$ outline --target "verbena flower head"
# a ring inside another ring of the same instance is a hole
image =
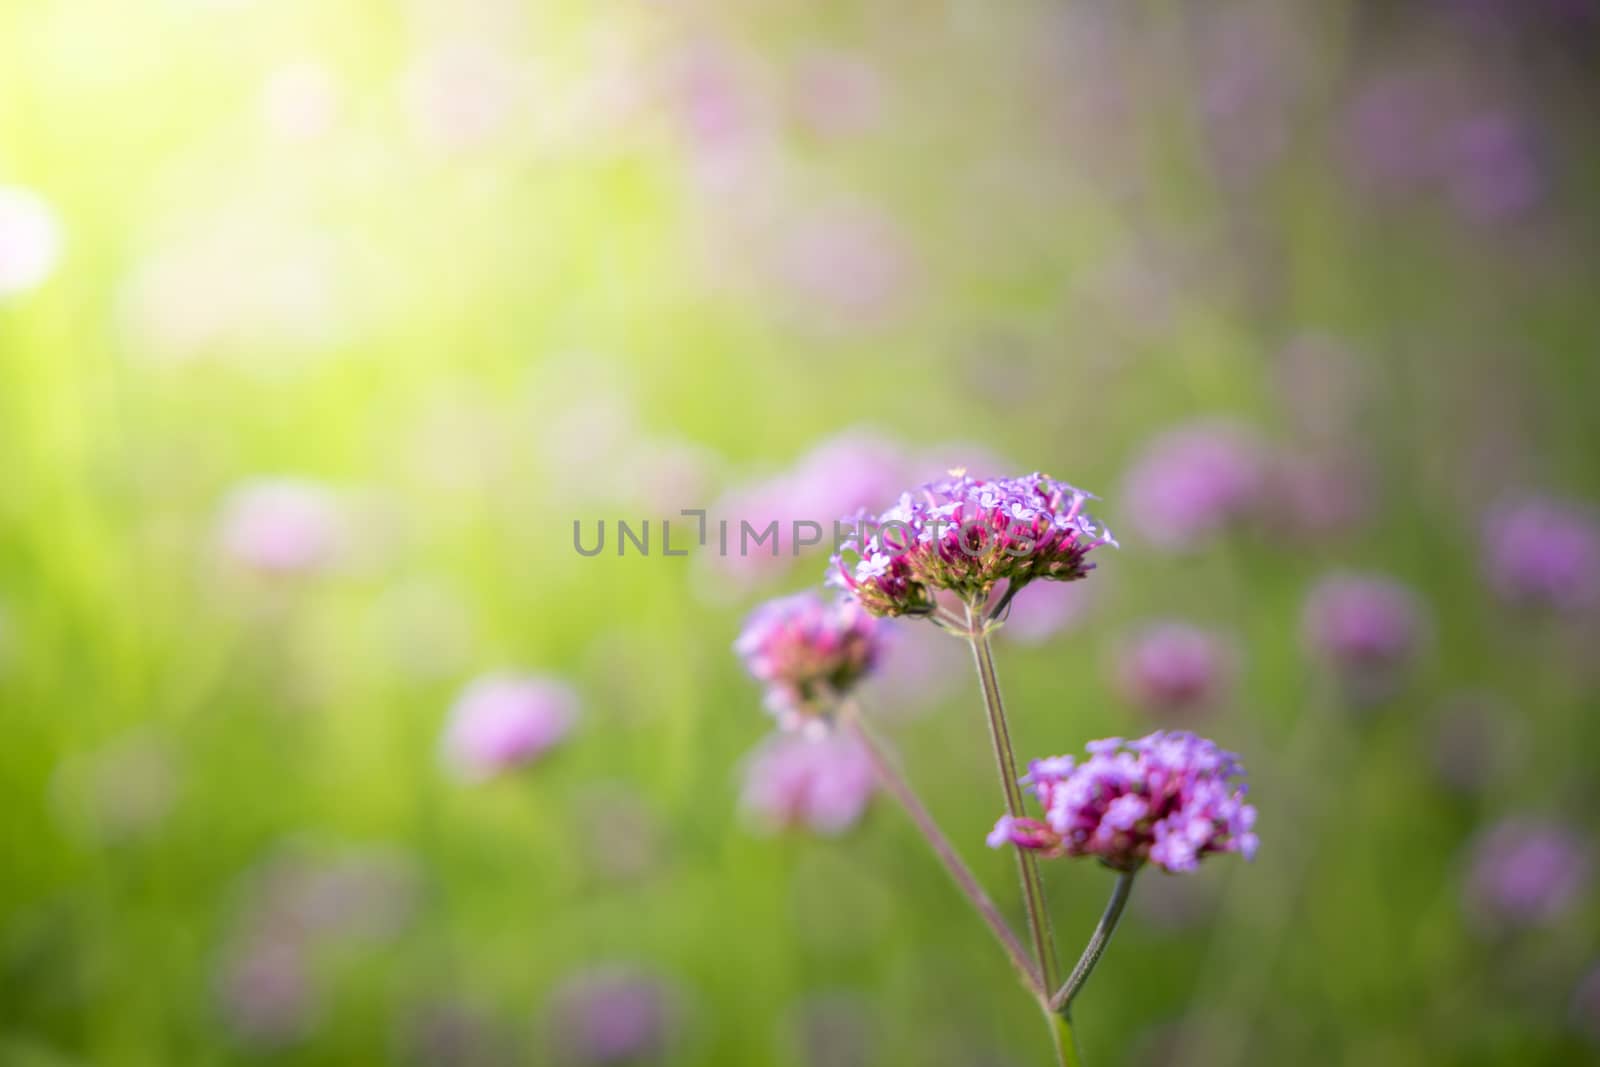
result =
[[[1229,688],[1236,666],[1236,652],[1226,639],[1205,629],[1181,622],[1159,622],[1143,628],[1122,646],[1118,663],[1118,681],[1125,698],[1142,710],[1151,715],[1191,715],[1215,708]]]
[[[1418,656],[1426,638],[1426,624],[1420,600],[1410,588],[1385,576],[1338,572],[1323,579],[1311,592],[1305,605],[1303,621],[1304,638],[1311,653],[1334,671],[1349,697],[1359,703],[1377,702],[1393,695]]]
[[[1585,896],[1593,881],[1595,853],[1589,842],[1570,826],[1541,818],[1518,816],[1502,820],[1488,829],[1474,844],[1465,890],[1467,911],[1482,926],[1491,929],[1549,924],[1563,917]]]
[[[1131,468],[1124,485],[1126,511],[1139,534],[1156,548],[1171,552],[1190,552],[1256,510],[1266,485],[1265,448],[1251,430],[1227,421],[1213,420],[1182,426],[1155,439]]]
[[[460,778],[478,782],[532,763],[567,736],[576,718],[577,697],[566,684],[530,676],[491,675],[474,682],[463,691],[452,709],[443,742],[443,758]]]
[[[734,647],[750,674],[767,686],[766,703],[785,730],[820,721],[849,690],[876,666],[884,639],[880,623],[852,600],[827,601],[815,593],[807,592],[767,602],[750,615]]]
[[[1485,567],[1494,590],[1507,602],[1559,611],[1578,611],[1600,602],[1600,517],[1580,504],[1554,499],[1526,497],[1494,510],[1484,529]]]
[[[767,831],[806,829],[830,837],[849,830],[862,816],[875,790],[876,781],[871,762],[859,741],[841,732],[817,738],[782,734],[774,736],[754,752],[745,764],[740,806],[758,828]]]
[[[953,471],[949,477],[903,494],[896,505],[875,518],[863,514],[854,517],[858,527],[833,558],[829,582],[844,589],[870,613],[880,616],[925,615],[934,612],[936,594],[946,591],[970,604],[983,604],[1003,582],[1008,596],[1034,580],[1070,581],[1085,577],[1094,566],[1085,559],[1093,549],[1117,542],[1083,508],[1091,495],[1038,473],[1017,478],[988,480]]]
[[[1132,872],[1148,861],[1171,873],[1193,871],[1206,855],[1233,851],[1251,859],[1258,847],[1254,807],[1245,803],[1246,785],[1233,781],[1244,773],[1235,756],[1208,740],[1184,731],[1158,731],[1134,742],[1115,738],[1089,743],[1087,761],[1063,755],[1033,762],[1023,782],[1040,801],[1044,819],[1001,817],[987,841],[995,849],[1007,843],[1048,856],[1094,856],[1113,869]]]

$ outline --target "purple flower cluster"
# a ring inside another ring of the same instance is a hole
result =
[[[1556,499],[1529,497],[1495,510],[1484,531],[1485,564],[1491,584],[1502,598],[1511,603],[1563,611],[1577,611],[1600,602],[1600,519],[1590,510],[1578,504]]]
[[[1193,871],[1205,855],[1232,851],[1252,859],[1258,845],[1254,807],[1245,803],[1246,785],[1231,781],[1244,773],[1235,756],[1203,738],[1183,731],[1159,731],[1132,742],[1117,737],[1088,744],[1089,758],[1081,763],[1066,755],[1033,762],[1024,780],[1045,810],[1044,819],[1001,817],[987,841],[994,849],[1009,843],[1050,856],[1094,856],[1113,869],[1132,872],[1148,861],[1171,873]]]
[[[1091,495],[1038,473],[1018,478],[987,480],[952,471],[949,477],[902,495],[897,505],[877,517],[857,516],[861,527],[833,558],[829,582],[843,588],[871,614],[879,616],[926,615],[936,610],[935,594],[945,590],[970,604],[984,604],[1001,583],[1007,583],[1007,598],[1033,580],[1069,581],[1084,577],[1095,565],[1086,561],[1089,551],[1116,541],[1082,509]]]
[[[766,602],[748,617],[734,648],[753,677],[767,686],[766,705],[786,730],[815,721],[877,665],[882,645],[881,624],[852,600],[826,601],[816,593],[806,592]]]

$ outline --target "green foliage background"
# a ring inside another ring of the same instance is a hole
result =
[[[9,0],[0,10],[0,182],[36,189],[61,216],[65,257],[44,287],[0,305],[0,1064],[345,1064],[399,1061],[407,1018],[438,997],[474,1003],[524,1063],[546,1063],[540,1007],[565,973],[598,960],[635,961],[681,987],[686,1013],[674,1064],[800,1065],[795,1006],[818,994],[848,994],[867,1020],[868,1064],[1043,1063],[1045,1034],[1005,965],[897,812],[880,800],[857,831],[836,840],[752,834],[736,813],[738,763],[769,726],[728,645],[758,599],[817,581],[821,560],[742,588],[699,559],[577,557],[572,520],[658,517],[790,462],[828,434],[863,426],[922,447],[960,441],[1097,490],[1116,530],[1121,474],[1153,433],[1196,416],[1239,417],[1291,448],[1309,410],[1342,412],[1338,438],[1372,463],[1373,520],[1330,539],[1292,542],[1249,529],[1199,555],[1170,559],[1129,535],[1091,581],[1102,588],[1085,625],[1041,646],[1000,649],[1020,753],[1040,755],[1147,728],[1107,683],[1114,643],[1141,618],[1187,616],[1236,633],[1246,660],[1235,704],[1203,726],[1250,766],[1264,843],[1258,863],[1212,863],[1184,898],[1199,920],[1174,928],[1136,908],[1078,1010],[1087,1063],[1571,1064],[1595,1055],[1571,1020],[1571,992],[1598,958],[1594,899],[1556,926],[1494,939],[1473,932],[1459,900],[1466,847],[1486,822],[1529,810],[1594,826],[1593,621],[1526,618],[1495,605],[1480,574],[1480,530],[1501,491],[1529,487],[1595,498],[1600,327],[1594,308],[1593,38],[1534,18],[1506,33],[1427,5],[1083,3],[240,3]],[[217,1013],[215,979],[248,874],[287,842],[400,847],[424,872],[416,919],[392,941],[318,956],[316,1026],[303,1040],[265,1051],[232,1036]],[[1460,96],[1530,116],[1541,132],[1542,199],[1505,224],[1473,223],[1432,189],[1384,201],[1351,179],[1344,116],[1365,85],[1395,71],[1439,71]],[[1306,662],[1297,632],[1304,591],[1333,566],[1388,571],[1416,585],[1431,606],[1435,638],[1413,686],[1364,718],[1344,715]],[[328,481],[370,504],[358,564],[314,580],[248,581],[217,559],[216,514],[237,483],[279,473]],[[506,665],[570,678],[585,706],[573,740],[522,776],[468,788],[440,773],[436,740],[451,699],[474,674]],[[959,674],[920,714],[887,723],[916,782],[997,895],[1010,901],[1010,858],[980,847],[999,806],[974,681]],[[788,282],[784,242],[830,212],[864,213],[894,236],[889,293],[859,306]],[[170,759],[176,799],[160,823],[129,839],[108,838],[69,768],[128,737],[154,738]],[[1470,689],[1503,706],[1510,771],[1479,795],[1444,789],[1430,762],[1448,696]],[[504,96],[487,134],[441,148],[415,114],[417,62],[461,44],[466,92]],[[861,128],[831,133],[805,119],[803,71],[820,54],[864,64],[882,96]],[[308,59],[335,76],[338,112],[318,137],[274,134],[260,101],[272,72]],[[656,859],[637,878],[603,878],[592,859],[611,830],[596,787],[630,796],[648,815]],[[1285,351],[1322,337],[1362,385],[1354,404],[1285,386]],[[1109,876],[1062,862],[1048,876],[1066,951],[1093,925]],[[691,500],[639,485],[655,442],[693,444],[711,458]],[[150,323],[141,269],[172,247],[194,249],[168,295],[180,341]],[[422,586],[466,620],[464,637],[425,609],[396,652],[393,592]]]

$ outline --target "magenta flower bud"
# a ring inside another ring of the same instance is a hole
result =
[[[1070,581],[1082,578],[1095,566],[1085,559],[1093,549],[1117,542],[1083,510],[1089,494],[1041,474],[1001,480],[976,479],[956,471],[949,478],[901,495],[898,505],[874,518],[863,514],[853,519],[855,531],[834,557],[828,583],[842,587],[871,614],[880,616],[927,615],[935,612],[937,593],[948,592],[964,603],[983,606],[1004,582],[1007,598],[1034,580]]]
[[[443,740],[443,760],[464,781],[481,781],[532,763],[565,738],[575,722],[578,704],[575,693],[565,684],[536,676],[490,675],[469,684],[453,706]]]
[[[1483,833],[1473,845],[1465,890],[1465,905],[1470,916],[1487,930],[1552,924],[1566,915],[1590,889],[1595,857],[1590,843],[1565,824],[1538,818],[1518,816],[1502,820]]]
[[[226,556],[234,562],[263,574],[284,575],[308,574],[325,570],[335,563],[344,546],[346,533],[343,513],[336,496],[328,487],[304,479],[274,478],[247,482],[231,492],[224,504],[220,532],[221,545]]]
[[[559,1063],[576,1067],[603,1067],[615,1064],[638,1064],[658,1062],[667,1054],[680,1009],[677,992],[664,981],[629,966],[611,965],[587,969],[567,978],[551,995],[546,1011]]]
[[[782,734],[770,738],[751,754],[744,765],[744,780],[740,803],[748,819],[765,832],[804,829],[826,836],[839,835],[854,826],[864,812],[875,790],[876,779],[869,757],[859,742],[844,733],[835,733],[820,737]]]
[[[1141,537],[1160,550],[1177,553],[1196,550],[1232,525],[1252,515],[1260,502],[1266,475],[1263,446],[1253,432],[1231,422],[1218,420],[1195,423],[1171,430],[1151,442],[1129,472],[1124,483],[1125,505],[1130,520]]]
[[[1561,612],[1579,611],[1600,602],[1600,518],[1585,505],[1557,499],[1527,497],[1494,510],[1484,527],[1484,563],[1488,578],[1496,593],[1509,603]]]
[[[750,615],[733,647],[753,677],[767,686],[766,704],[783,728],[794,729],[823,719],[844,695],[874,668],[882,646],[881,624],[855,602],[846,600],[828,602],[815,593],[806,592],[767,602]]]
[[[1189,717],[1215,709],[1226,697],[1236,671],[1237,653],[1229,641],[1211,632],[1182,622],[1161,622],[1144,627],[1121,647],[1116,676],[1124,698],[1149,715]]]
[[[1336,674],[1348,698],[1359,704],[1375,703],[1395,695],[1412,667],[1427,637],[1422,603],[1411,589],[1389,578],[1370,574],[1336,573],[1322,579],[1307,597],[1303,618],[1303,635],[1309,651]]]
[[[1252,859],[1258,846],[1254,807],[1245,803],[1246,785],[1232,781],[1243,776],[1236,756],[1191,733],[1159,731],[1131,743],[1117,737],[1088,744],[1089,758],[1081,763],[1069,755],[1034,761],[1022,781],[1040,802],[1043,819],[1001,817],[987,841],[991,848],[1009,844],[1049,856],[1092,856],[1113,869],[1132,872],[1147,862],[1171,873],[1192,871],[1209,854],[1235,852]]]

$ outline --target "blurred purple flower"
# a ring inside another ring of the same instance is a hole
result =
[[[842,138],[866,133],[880,123],[884,109],[884,83],[878,69],[860,57],[838,52],[817,52],[803,57],[793,74],[792,95],[794,107],[801,121],[812,131],[825,137]]]
[[[987,841],[995,849],[1007,843],[1048,856],[1096,856],[1106,867],[1133,872],[1147,861],[1172,874],[1195,870],[1206,855],[1233,851],[1251,859],[1256,852],[1255,809],[1244,801],[1247,787],[1233,781],[1244,773],[1235,756],[1203,738],[1181,731],[1159,731],[1132,742],[1114,738],[1089,743],[1090,758],[1080,763],[1069,755],[1034,761],[1023,780],[1043,808],[1044,819],[1001,817]]]
[[[30,190],[12,186],[0,186],[0,300],[28,293],[44,283],[54,271],[61,256],[63,240],[60,223],[56,213],[47,202]]]
[[[888,215],[864,206],[840,206],[793,221],[777,239],[775,268],[778,280],[785,284],[808,324],[837,328],[878,325],[893,317],[907,301],[914,286],[916,272],[914,254],[903,232]]]
[[[216,982],[216,995],[224,1023],[236,1039],[249,1045],[276,1049],[306,1038],[314,1024],[317,1006],[308,964],[298,947],[258,939],[230,950],[223,960]]]
[[[868,682],[873,712],[895,712],[912,715],[947,697],[951,685],[971,667],[949,654],[948,638],[932,627],[904,621],[879,619],[882,644],[879,663]]]
[[[1510,603],[1567,612],[1593,607],[1600,598],[1600,518],[1586,505],[1561,499],[1527,496],[1493,509],[1484,526],[1485,567],[1490,584],[1501,597]]]
[[[1060,634],[1074,629],[1081,623],[1095,598],[1094,583],[1065,582],[1050,582],[1036,587],[1011,603],[1001,636],[1023,645],[1038,645]]]
[[[629,966],[609,965],[586,969],[567,978],[549,997],[546,1013],[558,1061],[576,1067],[601,1067],[605,1065],[654,1063],[663,1059],[669,1050],[681,1007],[677,990],[662,980]]]
[[[1268,464],[1264,506],[1266,522],[1280,536],[1299,538],[1326,538],[1350,533],[1370,519],[1374,505],[1374,486],[1369,468],[1355,454],[1321,453],[1280,453]]]
[[[536,676],[514,675],[491,675],[476,680],[465,689],[452,708],[443,741],[443,756],[448,766],[464,781],[481,781],[534,762],[566,737],[574,724],[578,705],[576,694],[564,683]]]
[[[1143,627],[1123,643],[1119,656],[1116,674],[1123,697],[1146,714],[1163,719],[1189,717],[1216,709],[1228,696],[1237,667],[1237,651],[1229,641],[1210,631],[1182,622],[1159,622]]]
[[[262,874],[248,921],[279,939],[308,945],[329,939],[380,942],[397,938],[414,919],[419,909],[424,879],[418,862],[412,855],[386,845],[344,848],[329,855],[291,853],[275,860]]]
[[[727,573],[753,577],[788,567],[795,557],[794,526],[795,522],[813,522],[822,528],[815,551],[833,541],[832,521],[865,508],[880,508],[897,496],[913,461],[900,443],[864,428],[848,429],[819,442],[788,469],[770,478],[738,487],[723,496],[711,509],[710,521],[727,520],[729,532],[728,553],[711,556],[716,566]],[[740,553],[740,522],[747,521],[758,535],[772,521],[778,521],[776,542],[768,538],[759,548],[752,545],[748,554]]]
[[[1380,76],[1353,96],[1346,129],[1350,161],[1356,180],[1375,193],[1392,194],[1417,192],[1439,178],[1438,130],[1453,105],[1453,92],[1449,84],[1434,72],[1410,70]]]
[[[876,779],[869,757],[858,741],[844,734],[835,733],[822,737],[782,734],[769,738],[748,757],[743,768],[744,780],[740,803],[747,817],[764,831],[805,829],[827,836],[839,835],[854,826],[863,814],[875,790]]]
[[[337,495],[330,488],[310,480],[291,478],[266,478],[249,481],[232,490],[223,504],[219,537],[223,553],[234,562],[265,574],[282,575],[310,574],[331,568],[346,547],[346,517]]]
[[[1147,446],[1128,473],[1124,483],[1124,510],[1138,533],[1155,548],[1170,552],[1194,551],[1235,523],[1254,513],[1265,485],[1264,447],[1256,435],[1244,426],[1223,420],[1209,420],[1182,426],[1160,435]]]
[[[783,729],[797,729],[809,723],[822,722],[835,704],[875,667],[880,651],[879,622],[852,600],[827,601],[812,591],[768,601],[748,617],[734,647],[752,677],[766,685],[766,704]]]
[[[1504,222],[1523,216],[1543,198],[1545,180],[1529,128],[1515,116],[1505,111],[1490,111],[1457,121],[1442,133],[1446,190],[1455,209],[1470,221],[1486,224]]]
[[[1478,837],[1472,847],[1465,891],[1465,905],[1470,916],[1486,930],[1551,924],[1565,916],[1591,888],[1595,854],[1589,842],[1574,829],[1561,823],[1535,817],[1518,816],[1501,820]]]
[[[1390,578],[1372,574],[1334,573],[1320,580],[1307,597],[1303,618],[1303,635],[1310,653],[1336,674],[1348,698],[1362,705],[1387,699],[1397,691],[1417,659],[1426,640],[1427,627],[1421,602],[1413,590]]]

